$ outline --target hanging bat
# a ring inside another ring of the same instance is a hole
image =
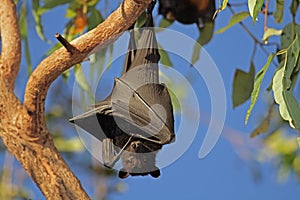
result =
[[[171,21],[177,20],[181,23],[186,24],[191,24],[196,23],[199,29],[203,28],[205,23],[213,21],[213,16],[216,10],[215,5],[215,0],[159,0],[159,14],[163,15],[165,18]]]
[[[119,178],[125,178],[130,175],[134,176],[150,174],[153,177],[160,177],[160,171],[155,165],[155,160],[157,152],[161,149],[163,145],[173,142],[175,138],[174,129],[174,121],[172,103],[168,90],[165,85],[159,83],[158,63],[160,58],[155,33],[152,28],[153,24],[152,11],[156,1],[153,1],[148,8],[147,13],[147,19],[140,33],[140,39],[136,49],[136,44],[134,30],[130,30],[130,40],[125,62],[124,71],[123,75],[119,78],[115,78],[113,90],[107,98],[85,113],[70,119],[70,121],[90,133],[98,139],[103,141],[102,154],[104,165],[112,168],[117,161],[121,156],[123,167],[119,172]]]

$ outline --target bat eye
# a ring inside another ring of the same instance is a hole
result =
[[[136,149],[137,147],[138,146],[134,143],[135,144],[132,144],[133,149]]]
[[[128,177],[129,175],[129,173],[125,171],[121,171],[123,170],[119,171],[119,175],[118,173],[119,178],[122,178],[123,179]]]

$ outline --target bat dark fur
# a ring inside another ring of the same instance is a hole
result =
[[[159,14],[163,15],[166,19],[173,21],[176,20],[184,24],[191,24],[196,23],[200,29],[203,28],[204,23],[213,21],[213,16],[215,12],[215,0],[159,0]]]

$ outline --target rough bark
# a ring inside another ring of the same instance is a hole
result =
[[[7,148],[16,158],[22,165],[28,174],[38,186],[47,199],[89,199],[80,182],[69,168],[55,147],[51,136],[47,130],[44,115],[44,105],[48,89],[51,83],[64,71],[76,64],[82,62],[91,51],[97,46],[102,44],[111,39],[116,35],[126,30],[146,8],[150,0],[125,0],[116,11],[111,14],[104,22],[100,24],[94,29],[71,42],[72,45],[78,50],[71,53],[63,47],[59,49],[40,63],[29,79],[26,87],[24,103],[20,102],[13,92],[15,79],[20,65],[21,51],[20,35],[18,25],[15,6],[12,0],[2,0],[0,6],[0,25],[2,45],[0,61],[0,135]]]

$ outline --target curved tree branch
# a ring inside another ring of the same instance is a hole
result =
[[[20,64],[21,56],[21,44],[20,35],[17,18],[16,11],[14,3],[10,0],[2,0],[0,6],[0,24],[1,36],[2,46],[0,64],[0,75],[2,80],[6,82],[7,86],[11,89],[15,88],[14,87],[14,82],[17,75]]]
[[[24,103],[30,113],[37,113],[35,114],[43,113],[44,109],[44,102],[49,86],[60,74],[74,65],[85,60],[86,58],[97,46],[106,45],[105,42],[114,39],[115,36],[127,30],[134,22],[137,18],[145,9],[152,0],[125,0],[116,11],[111,14],[105,21],[92,30],[71,42],[74,47],[80,51],[76,53],[71,54],[63,47],[59,49],[47,58],[41,62],[31,76],[26,87]]]
[[[47,58],[43,60],[29,78],[25,93],[24,105],[18,100],[12,90],[20,61],[20,36],[18,28],[16,12],[12,0],[2,0],[0,6],[0,22],[2,42],[2,50],[0,70],[0,135],[8,150],[13,154],[40,189],[47,199],[89,199],[80,182],[71,171],[53,144],[53,140],[46,127],[44,116],[44,103],[49,86],[61,73],[75,64],[82,62],[94,48],[100,44],[104,45],[107,40],[114,38],[116,34],[121,33],[127,29],[145,9],[148,4],[152,0],[125,0],[124,3],[101,24],[94,29],[70,43],[78,50],[71,53],[67,51],[64,47],[60,48]]]

